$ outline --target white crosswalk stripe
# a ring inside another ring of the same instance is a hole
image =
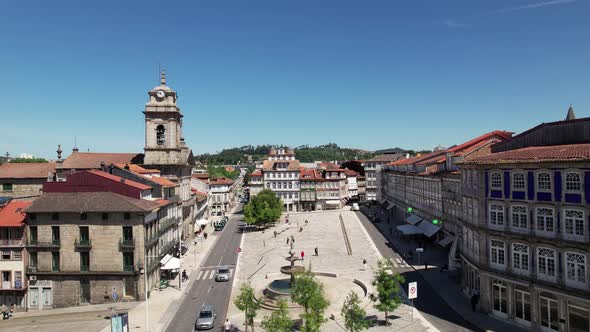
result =
[[[214,270],[210,270],[210,272],[208,278],[209,279],[213,279],[214,275],[215,275],[215,271]]]
[[[205,271],[201,270],[198,275],[196,279],[196,280],[200,280],[204,274]]]

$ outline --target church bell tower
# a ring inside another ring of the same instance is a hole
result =
[[[144,162],[145,165],[179,165],[186,164],[188,155],[191,154],[184,141],[182,134],[182,115],[179,108],[176,104],[177,100],[177,93],[166,85],[166,75],[164,69],[161,72],[160,84],[148,92],[149,100],[145,107],[145,145],[144,149],[145,153]]]

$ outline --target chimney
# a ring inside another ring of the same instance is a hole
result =
[[[106,172],[105,162],[103,161],[100,162],[100,167],[101,171]]]
[[[125,170],[130,170],[129,164],[127,162],[124,167]]]
[[[125,179],[123,178],[121,178],[120,181],[121,183],[125,183]]]

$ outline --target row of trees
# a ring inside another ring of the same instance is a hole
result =
[[[296,274],[291,296],[291,300],[303,307],[304,311],[300,316],[303,322],[300,331],[305,332],[319,332],[321,327],[327,320],[324,315],[329,303],[325,296],[322,284],[316,280],[310,267],[304,271]],[[400,292],[400,284],[404,282],[403,277],[398,274],[392,274],[392,265],[388,260],[379,261],[372,284],[376,290],[376,294],[370,294],[370,300],[374,303],[374,307],[385,314],[385,323],[389,326],[388,315],[401,305],[402,299]],[[366,312],[361,305],[361,300],[356,292],[351,291],[346,298],[341,311],[347,331],[354,332],[365,330],[372,326],[372,322],[367,318]],[[247,332],[249,326],[254,332],[254,319],[260,306],[253,289],[250,285],[243,283],[240,288],[240,293],[234,302],[238,309],[244,312]],[[289,314],[287,301],[280,300],[277,304],[279,308],[263,319],[261,325],[266,331],[281,332],[292,332],[294,323]]]
[[[223,177],[231,179],[235,179],[239,176],[240,172],[238,169],[237,169],[232,172],[228,171],[222,166],[209,166],[207,170],[209,177],[209,178],[214,179]]]
[[[273,223],[279,219],[283,210],[283,203],[272,190],[264,189],[255,196],[251,196],[249,201],[243,208],[244,211],[245,221],[247,225],[264,226]]]

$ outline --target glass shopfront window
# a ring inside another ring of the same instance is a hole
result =
[[[568,312],[569,330],[567,331],[574,332],[587,332],[590,330],[589,311],[585,308],[569,304],[568,307]]]
[[[515,292],[515,317],[517,320],[521,320],[526,323],[530,323],[531,319],[531,310],[530,293],[522,290],[516,289]]]
[[[559,331],[558,318],[558,308],[556,300],[541,296],[540,299],[540,308],[541,326],[544,330],[555,331]]]
[[[492,287],[493,305],[494,313],[504,317],[506,317],[508,310],[507,302],[508,303],[507,287],[500,281],[497,280],[492,283]]]

